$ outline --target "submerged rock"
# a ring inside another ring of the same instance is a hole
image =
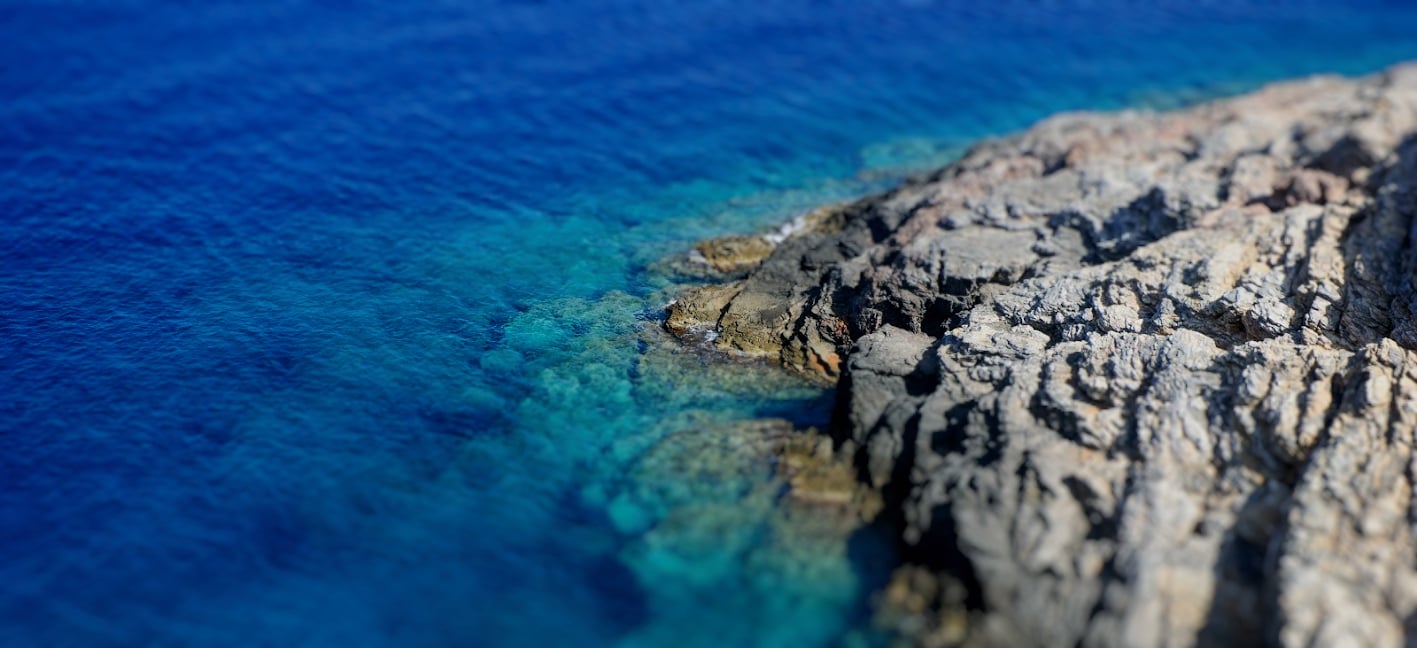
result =
[[[741,279],[690,290],[669,308],[669,328],[718,349],[768,358],[839,387],[833,436],[838,452],[855,458],[856,478],[880,491],[908,563],[881,595],[883,623],[928,644],[1141,646],[1269,643],[1281,645],[1397,645],[1417,635],[1417,508],[1413,507],[1417,406],[1417,67],[1400,67],[1366,79],[1313,78],[1173,113],[1064,114],[1015,136],[979,144],[952,165],[885,194],[821,211],[780,242]],[[850,490],[826,480],[825,499],[839,502]]]

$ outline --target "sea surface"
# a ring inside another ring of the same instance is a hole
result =
[[[861,195],[950,158],[976,138],[1012,131],[1058,110],[1175,106],[1310,72],[1366,73],[1417,54],[1417,11],[1397,2],[965,2],[544,0],[89,2],[0,0],[0,646],[807,646],[869,640],[869,593],[889,573],[891,543],[868,528],[842,539],[811,511],[786,506],[762,445],[730,424],[762,416],[820,425],[832,395],[761,366],[723,363],[666,344],[656,325],[679,277],[660,264],[703,237],[764,229],[815,205]]]

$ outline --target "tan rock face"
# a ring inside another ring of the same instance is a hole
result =
[[[701,243],[694,248],[715,271],[722,273],[734,273],[749,270],[760,264],[772,251],[774,247],[773,242],[762,236],[738,236],[734,235],[714,239]]]
[[[1052,118],[1015,137],[982,143],[952,166],[886,194],[834,209],[780,243],[740,282],[690,291],[670,310],[670,330],[695,331],[717,348],[776,359],[785,365],[839,384],[843,403],[833,435],[841,451],[855,456],[861,478],[880,490],[913,565],[885,595],[898,609],[891,622],[929,643],[1146,646],[1268,642],[1283,645],[1398,645],[1417,636],[1417,477],[1417,242],[1417,66],[1362,79],[1316,78],[1174,113],[1069,114]],[[942,582],[964,592],[945,597]]]

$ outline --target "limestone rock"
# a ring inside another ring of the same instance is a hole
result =
[[[718,273],[730,274],[744,271],[757,266],[771,253],[774,247],[773,242],[763,236],[745,236],[736,235],[722,237],[703,242],[695,247],[695,252]]]
[[[885,593],[891,624],[924,643],[1022,646],[1397,645],[1417,638],[1417,453],[1417,67],[1399,67],[1362,80],[1316,77],[1173,113],[1064,114],[1012,137],[981,143],[947,168],[883,194],[833,209],[782,241],[739,282],[691,290],[670,310],[671,331],[698,331],[716,348],[764,357],[840,385],[833,437],[840,451],[855,456],[858,478],[879,490],[909,563]]]

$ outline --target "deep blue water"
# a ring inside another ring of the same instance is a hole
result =
[[[724,368],[660,346],[651,329],[674,280],[648,267],[700,237],[764,227],[813,205],[881,188],[903,172],[941,162],[973,138],[1016,129],[1059,109],[1172,105],[1310,72],[1364,73],[1417,54],[1417,13],[1397,3],[1133,2],[934,2],[549,0],[540,2],[0,2],[0,646],[201,645],[820,645],[864,624],[867,594],[890,554],[879,538],[815,534],[812,515],[782,508],[768,462],[719,424],[765,415],[820,422],[831,396],[760,367]]]

